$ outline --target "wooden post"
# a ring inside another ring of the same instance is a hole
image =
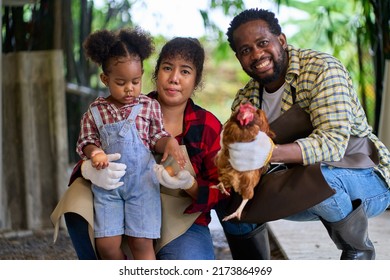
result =
[[[62,0],[55,0],[54,13],[54,36],[53,40],[54,40],[53,44],[53,48],[56,49],[62,49],[62,31],[61,33],[62,27],[62,12],[61,8],[62,4]]]
[[[383,78],[383,88],[381,108],[381,112],[379,126],[378,136],[383,143],[389,148],[390,148],[390,127],[389,129],[390,116],[389,112],[390,108],[390,60],[388,59],[386,60],[385,61],[385,70]]]
[[[49,217],[59,198],[66,189],[68,177],[68,153],[65,88],[63,59],[62,50],[52,50],[50,51],[20,52],[3,55],[3,107],[6,126],[3,130],[3,147],[4,182],[2,191],[7,199],[5,217],[9,220],[6,224],[13,229],[38,229],[52,226]]]
[[[6,222],[6,209],[7,205],[6,201],[5,192],[4,188],[5,184],[3,173],[3,142],[0,145],[0,197],[0,230],[1,228],[5,228],[7,227]],[[3,125],[3,113],[2,109],[3,101],[2,103],[3,97],[3,91],[1,91],[0,102],[0,139],[3,139],[2,134],[3,128],[2,123]],[[0,53],[2,53],[2,37],[0,37]],[[0,75],[0,88],[2,88],[2,75]],[[0,56],[0,66],[2,66],[2,56]],[[2,23],[0,20],[0,30],[2,30]],[[2,0],[0,0],[0,7],[2,7]]]

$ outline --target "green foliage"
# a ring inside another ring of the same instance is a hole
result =
[[[369,119],[372,123],[374,119],[375,94],[372,93],[374,77],[366,74],[373,72],[373,65],[370,59],[369,48],[365,47],[361,51],[365,60],[363,64],[359,61],[357,53],[358,30],[364,26],[363,7],[357,1],[321,0],[306,1],[302,0],[280,0],[275,2],[306,13],[306,17],[291,17],[285,24],[296,27],[297,32],[288,38],[288,42],[303,48],[312,48],[330,53],[340,59],[350,72],[364,105],[367,109]],[[230,103],[238,89],[244,85],[248,78],[239,65],[226,40],[225,34],[226,30],[221,30],[210,16],[210,11],[220,11],[228,17],[232,17],[246,8],[243,0],[228,1],[222,0],[210,0],[207,9],[198,11],[202,17],[206,30],[206,34],[202,41],[206,48],[209,57],[206,68],[204,88],[196,94],[197,102],[214,112],[221,118],[225,119],[230,113]],[[102,9],[93,9],[92,30],[104,28],[112,29],[136,25],[131,19],[130,9],[135,2],[120,0],[107,0]],[[145,62],[145,73],[143,83],[143,91],[147,92],[154,89],[154,82],[149,78],[154,69],[155,55]],[[156,54],[165,41],[162,36],[156,39]],[[76,24],[79,17],[75,16],[74,20]],[[367,44],[367,38],[360,41]],[[78,10],[73,14],[78,15]],[[359,64],[364,66],[359,68]],[[224,81],[219,83],[215,81]]]
[[[2,39],[2,52],[5,53],[21,51],[36,51],[52,49],[55,45],[54,32],[54,5],[53,1],[45,0],[41,0],[38,2],[33,4],[23,5],[7,5],[7,3],[3,3],[2,10],[2,27],[1,31]]]
[[[77,72],[76,77],[86,77],[78,82],[82,84],[82,85],[89,86],[98,90],[101,89],[101,83],[99,78],[100,70],[93,63],[88,63],[87,67],[80,67],[85,64],[85,58],[83,55],[82,44],[85,38],[91,32],[102,29],[115,30],[125,27],[130,27],[134,26],[130,13],[133,3],[132,1],[126,0],[106,0],[101,8],[95,8],[93,0],[86,0],[80,1],[72,0],[71,11],[71,16],[73,28],[73,38],[74,42],[73,49],[73,55],[74,63],[80,66],[75,69]],[[75,80],[71,74],[68,78],[68,82],[73,82]],[[85,27],[86,22],[90,26]]]
[[[128,26],[134,26],[131,15],[130,11],[131,11],[133,5],[133,1],[125,0],[106,0],[106,2],[102,9],[94,9],[94,14],[92,24],[93,30],[98,29],[110,29],[108,30],[119,29]]]

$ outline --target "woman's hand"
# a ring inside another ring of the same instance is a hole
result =
[[[181,170],[174,176],[169,175],[169,174],[165,168],[161,165],[156,164],[154,167],[154,170],[159,181],[161,185],[165,186],[166,188],[173,189],[181,189],[185,190],[190,189],[193,185],[195,181],[194,177],[191,175],[189,171],[185,170]]]
[[[91,165],[91,160],[87,160],[82,163],[81,168],[81,173],[84,178],[91,181],[94,184],[98,186],[107,190],[112,190],[117,188],[125,184],[119,180],[126,174],[126,165],[122,163],[118,163],[112,162],[120,159],[121,155],[118,153],[114,154],[107,154],[109,164],[107,168],[98,170]]]
[[[237,142],[229,145],[229,153],[230,157],[229,161],[232,167],[238,171],[246,171],[253,170],[261,168],[267,164],[271,158],[274,147],[275,146],[272,140],[268,135],[261,131],[260,131],[253,142]]]
[[[182,169],[183,169],[186,163],[186,160],[185,155],[178,142],[174,137],[169,137],[166,143],[165,149],[162,157],[161,162],[164,162],[168,157],[168,155],[171,155],[176,161]]]

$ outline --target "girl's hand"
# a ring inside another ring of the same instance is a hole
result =
[[[98,170],[108,167],[109,163],[108,158],[104,151],[98,151],[91,156],[91,160],[92,166]]]
[[[91,160],[87,160],[82,163],[81,167],[81,171],[82,175],[85,179],[90,180],[94,184],[104,189],[109,190],[115,189],[125,184],[119,180],[125,175],[126,165],[122,163],[112,162],[120,159],[121,155],[117,153],[118,154],[108,154],[107,156],[109,164],[108,168],[98,170],[92,166]]]

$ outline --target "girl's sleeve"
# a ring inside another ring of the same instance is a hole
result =
[[[101,147],[101,143],[100,138],[98,131],[98,129],[95,123],[91,112],[90,108],[83,116],[80,122],[80,127],[81,127],[78,139],[76,146],[76,151],[80,156],[84,160],[88,158],[83,154],[83,149],[86,145],[90,144],[93,144],[99,147]]]
[[[160,105],[156,100],[151,99],[150,108],[151,115],[150,120],[150,128],[149,132],[150,140],[150,146],[153,151],[155,149],[154,148],[158,140],[164,137],[169,137],[170,135],[169,133],[165,131],[163,124],[163,118]]]

